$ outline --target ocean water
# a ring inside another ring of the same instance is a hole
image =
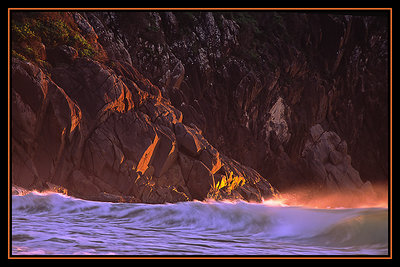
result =
[[[186,202],[171,204],[150,204],[98,202],[79,199],[56,193],[44,193],[31,192],[24,195],[13,195],[11,214],[11,255],[124,255],[128,256],[145,255],[184,255],[188,256],[213,255],[277,256],[284,255],[388,255],[388,208],[378,208],[323,209],[283,206],[269,202],[261,203],[208,201],[204,202]]]

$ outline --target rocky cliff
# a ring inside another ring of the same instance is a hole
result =
[[[13,12],[11,18],[11,129],[12,183],[27,188],[44,190],[62,188],[72,195],[90,199],[155,203],[224,198],[258,201],[293,187],[314,185],[321,189],[358,191],[371,189],[370,182],[386,181],[388,176],[388,18],[385,13],[365,14],[250,12]]]

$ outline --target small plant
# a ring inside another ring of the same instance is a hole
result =
[[[17,58],[21,60],[27,60],[26,57],[25,57],[14,50],[12,50],[12,56]]]
[[[231,170],[228,175],[227,171],[222,177],[222,179],[212,186],[212,187],[208,195],[208,198],[216,199],[220,199],[231,194],[232,191],[239,187],[244,185],[246,181],[244,177],[240,176],[235,176]]]
[[[36,34],[34,32],[31,28],[31,26],[29,23],[21,25],[22,24],[13,24],[12,27],[11,31],[13,35],[13,39],[20,41],[24,41],[29,39],[32,38],[37,38]]]
[[[240,186],[244,185],[245,181],[244,177],[240,176],[234,176],[232,171],[228,174],[227,172],[226,175],[222,177],[221,181],[217,182],[216,187],[219,190],[224,189],[229,193],[233,190]]]
[[[70,38],[68,43],[72,46],[77,48],[80,57],[81,56],[93,57],[96,53],[96,51],[91,44],[87,42],[87,41],[83,36],[78,33],[76,33]]]
[[[40,37],[42,41],[45,45],[54,46],[61,44],[67,43],[70,38],[70,34],[72,31],[70,27],[61,20],[38,20],[38,21],[34,28]]]

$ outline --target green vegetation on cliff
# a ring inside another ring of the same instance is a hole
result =
[[[28,16],[14,16],[11,22],[12,55],[22,59],[27,59],[37,63],[46,69],[49,64],[46,60],[46,56],[45,47],[54,47],[62,45],[67,45],[76,49],[80,57],[88,57],[93,58],[97,52],[95,46],[89,42],[85,38],[80,32],[75,23],[68,22],[72,20],[72,19],[68,13],[62,13],[62,12],[42,14],[41,12],[33,12]]]

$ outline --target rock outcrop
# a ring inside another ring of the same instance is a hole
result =
[[[170,101],[162,96],[158,87],[154,85],[132,66],[129,60],[113,60],[118,55],[124,55],[123,45],[119,44],[105,43],[104,49],[108,59],[96,59],[86,56],[79,56],[75,48],[61,43],[47,49],[51,66],[47,68],[39,67],[34,60],[23,59],[21,55],[12,58],[11,68],[12,132],[12,183],[28,189],[48,190],[61,190],[75,196],[97,200],[157,203],[184,201],[196,199],[201,200],[207,198],[215,186],[214,175],[222,175],[228,171],[222,166],[229,165],[232,160],[226,157],[222,160],[220,154],[202,135],[200,130],[194,125],[184,125],[182,112],[171,105]],[[264,197],[268,197],[276,193],[267,181],[250,168],[237,163],[241,170],[228,169],[247,181],[255,188],[252,193],[229,195],[225,197],[260,201]],[[82,33],[89,32],[93,38],[101,40],[106,36],[110,36],[111,32],[95,24],[95,32],[87,20],[79,14],[73,13],[72,17]],[[173,88],[178,87],[182,77],[179,64],[172,72],[171,81]],[[252,182],[254,173],[270,187],[260,188]]]
[[[347,145],[347,153],[352,159],[351,165],[358,171],[362,181],[386,182],[389,175],[388,159],[389,121],[388,102],[389,89],[388,78],[389,30],[387,13],[381,12],[357,15],[265,12],[155,12],[140,14],[141,23],[137,14],[115,14],[114,21],[119,22],[121,33],[130,45],[127,49],[134,59],[131,63],[161,88],[162,93],[183,115],[183,123],[195,125],[218,151],[256,170],[268,178],[270,182],[282,190],[313,181],[310,176],[313,170],[303,156],[310,128],[318,124],[328,131],[336,133]],[[171,87],[171,80],[180,80]],[[325,181],[324,175],[316,180]],[[131,19],[136,23],[125,23]]]
[[[314,178],[318,184],[322,184],[329,188],[332,192],[343,191],[347,192],[352,191],[355,193],[359,190],[363,189],[366,193],[373,194],[373,190],[369,184],[362,181],[358,171],[354,169],[351,163],[351,156],[347,154],[347,142],[343,140],[334,132],[324,131],[321,125],[317,124],[310,128],[310,137],[306,142],[302,154],[309,166],[310,171],[312,174],[310,178]]]
[[[57,185],[67,189],[70,194],[85,198],[100,200],[136,201],[152,203],[172,202],[206,198],[214,183],[214,176],[223,166],[219,152],[195,129],[182,123],[182,114],[165,99],[152,93],[155,86],[140,76],[126,82],[129,78],[119,76],[112,70],[89,58],[75,58],[71,64],[53,67],[52,79],[32,63],[13,58],[12,65],[12,130],[13,134],[12,147],[12,180],[14,184],[29,188],[45,189],[51,185]],[[268,190],[262,194],[246,195],[240,198],[259,200],[274,193]],[[245,178],[247,173],[239,173]],[[139,82],[144,90],[139,88]],[[224,159],[228,162],[232,159]]]
[[[13,184],[29,189],[62,188],[72,195],[97,200],[157,203],[184,201],[210,197],[260,201],[288,188],[311,183],[330,190],[365,189],[370,183],[366,180],[381,181],[388,178],[388,83],[388,30],[384,16],[362,16],[294,13],[289,15],[276,12],[17,12],[12,14],[11,113],[11,178]]]

